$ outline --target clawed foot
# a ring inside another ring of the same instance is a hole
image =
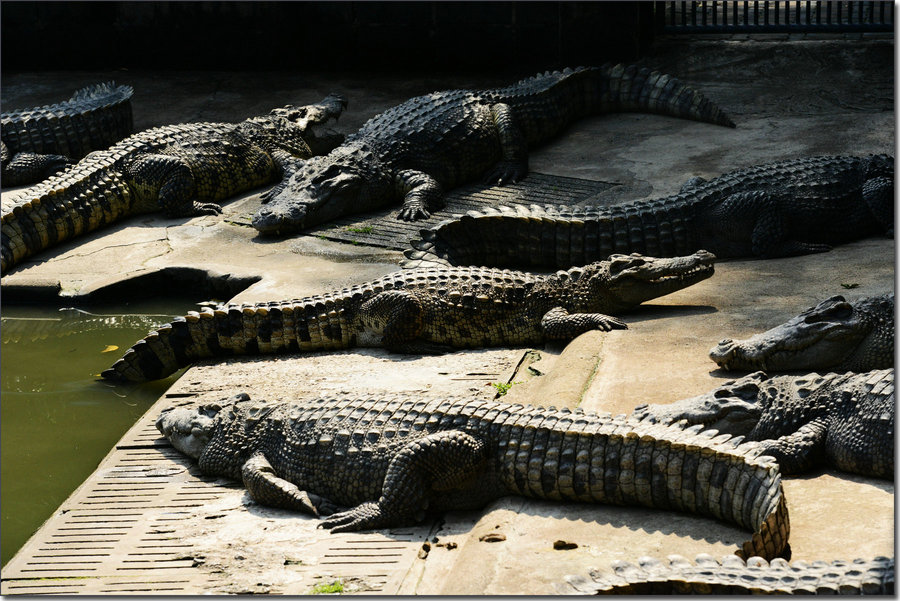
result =
[[[381,510],[376,502],[367,502],[348,510],[335,513],[319,523],[318,527],[328,529],[333,533],[357,531],[367,529],[374,529],[386,526]]]
[[[396,218],[406,221],[412,221],[428,219],[432,214],[422,206],[418,205],[414,206],[404,206],[398,214]]]
[[[194,216],[205,215],[218,215],[222,213],[222,207],[215,203],[208,203],[194,202],[192,208]]]
[[[519,181],[527,175],[528,170],[527,166],[519,162],[507,162],[505,161],[500,163],[485,176],[484,182],[489,185],[503,185]]]
[[[607,316],[597,316],[595,323],[596,329],[603,331],[609,331],[615,329],[628,329],[627,323],[613,316]]]

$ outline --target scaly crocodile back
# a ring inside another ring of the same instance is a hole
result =
[[[830,243],[846,242],[882,231],[883,226],[862,200],[869,162],[892,164],[894,159],[883,154],[872,157],[832,156],[811,157],[754,166],[728,173],[670,196],[605,207],[508,207],[490,208],[443,221],[431,228],[420,232],[421,238],[411,242],[413,249],[406,251],[407,267],[472,264],[529,268],[564,268],[571,265],[603,259],[613,253],[639,253],[662,257],[688,254],[702,248],[722,258],[745,256],[750,251],[729,246],[730,240],[714,234],[711,227],[703,227],[701,220],[727,224],[731,218],[726,211],[720,215],[722,203],[737,194],[756,195],[776,194],[793,204],[793,210],[809,217],[790,224],[800,238]],[[735,225],[734,237],[748,234]]]
[[[276,354],[336,350],[374,344],[357,339],[362,327],[359,321],[359,308],[366,301],[383,291],[396,290],[421,290],[437,295],[439,289],[471,287],[473,293],[488,294],[485,290],[500,286],[527,289],[542,278],[529,273],[495,269],[473,268],[400,270],[373,281],[329,293],[298,299],[250,304],[226,305],[216,309],[206,308],[199,312],[191,312],[154,331],[131,347],[119,360],[102,374],[106,378],[133,381],[145,381],[164,377],[202,358],[250,354]]]
[[[69,100],[55,104],[3,113],[0,122],[2,141],[12,153],[27,151],[42,154],[60,154],[73,159],[80,159],[92,151],[105,149],[132,133],[133,125],[131,102],[133,87],[125,85],[117,86],[113,81],[86,87],[77,91]]]
[[[590,571],[590,580],[581,576],[566,576],[566,582],[580,594],[614,594],[637,595],[670,594],[737,594],[742,595],[765,594],[789,595],[793,594],[894,595],[894,558],[879,556],[871,560],[799,561],[789,562],[779,558],[769,562],[757,556],[745,561],[735,556],[725,556],[719,561],[705,554],[698,555],[694,563],[678,555],[670,555],[666,562],[647,557],[639,559],[637,564],[623,561],[612,562],[613,573]]]

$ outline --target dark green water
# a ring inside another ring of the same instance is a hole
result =
[[[119,317],[101,322],[94,316],[70,313],[60,321],[60,311],[51,307],[3,307],[0,328],[3,340],[0,350],[0,505],[2,566],[6,563],[53,512],[95,469],[117,441],[162,394],[182,372],[159,382],[137,385],[114,385],[98,379],[99,372],[111,365],[126,349],[152,329],[153,323],[162,323],[195,307],[188,303],[130,306],[125,310],[154,316],[150,318]],[[113,310],[91,309],[94,314],[109,314]]]

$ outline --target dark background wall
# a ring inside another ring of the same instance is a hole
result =
[[[170,69],[259,69],[263,70],[332,68],[393,70],[400,68],[502,70],[510,64],[540,68],[636,59],[651,42],[652,2],[12,2],[2,2],[2,68],[5,72],[70,69],[159,68]]]

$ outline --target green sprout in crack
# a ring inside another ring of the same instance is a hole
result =
[[[333,582],[326,584],[325,583],[317,585],[314,587],[311,594],[339,594],[343,593],[343,584],[341,580],[337,580]]]
[[[369,234],[374,231],[374,226],[361,226],[359,227],[346,227],[346,231],[354,233]]]
[[[514,384],[519,384],[522,382],[511,382],[509,383],[497,382],[490,383],[497,391],[498,396],[502,396],[506,394]]]

